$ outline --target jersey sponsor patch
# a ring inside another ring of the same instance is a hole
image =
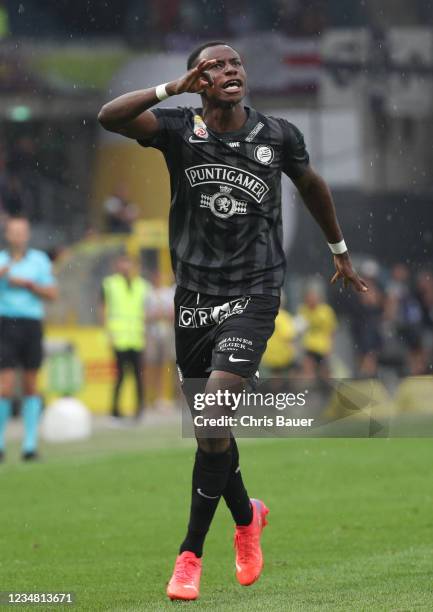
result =
[[[230,187],[234,187],[244,192],[260,204],[265,196],[269,191],[269,186],[259,177],[252,173],[242,169],[222,164],[203,164],[195,166],[189,167],[185,169],[185,173],[192,188],[198,185],[217,183],[227,185]]]
[[[221,305],[210,307],[188,307],[180,306],[178,323],[179,327],[196,328],[220,324],[229,317],[234,315],[243,313],[250,300],[249,296],[232,300]]]
[[[200,115],[196,114],[195,116],[194,114],[194,126],[193,130],[196,137],[203,139],[208,139],[209,133],[208,135],[207,127],[202,118]]]
[[[264,123],[259,121],[246,137],[245,140],[247,142],[252,142],[257,134],[259,133],[264,126]]]

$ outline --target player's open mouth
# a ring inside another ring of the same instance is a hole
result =
[[[241,81],[237,79],[227,81],[222,87],[226,92],[231,93],[238,93],[241,91],[242,83]]]

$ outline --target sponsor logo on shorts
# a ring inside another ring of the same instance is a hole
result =
[[[220,324],[229,317],[234,315],[243,313],[250,300],[249,296],[238,298],[218,306],[210,307],[188,307],[180,306],[178,322],[179,327],[190,328],[196,328]]]
[[[240,351],[249,351],[254,352],[253,340],[241,337],[233,336],[228,336],[230,337],[225,337],[220,340],[217,345],[217,351],[225,353],[230,351],[229,361],[235,362],[236,361],[247,361],[246,359],[234,358],[233,353],[237,353]]]
[[[234,363],[237,362],[246,362],[251,360],[240,358],[236,358],[232,353],[229,357],[229,361]]]

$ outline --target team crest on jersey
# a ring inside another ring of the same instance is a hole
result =
[[[208,139],[209,133],[208,135],[207,127],[202,118],[200,115],[194,115],[194,126],[193,130],[196,137],[203,139]]]
[[[254,150],[254,156],[256,160],[265,165],[269,165],[273,161],[274,155],[274,151],[272,147],[268,145],[257,145]]]
[[[247,210],[247,202],[245,201],[236,200],[231,194],[232,188],[224,185],[220,185],[220,191],[210,196],[208,194],[202,193],[201,195],[200,208],[209,208],[214,215],[220,218],[226,219],[236,214],[246,214]]]

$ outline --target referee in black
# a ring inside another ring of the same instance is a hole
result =
[[[245,68],[237,51],[221,41],[213,41],[195,49],[188,58],[186,74],[174,81],[123,95],[103,106],[97,118],[104,128],[137,140],[142,146],[158,148],[165,157],[171,180],[169,236],[172,263],[177,285],[175,301],[177,363],[185,392],[190,379],[205,379],[207,393],[228,389],[240,389],[256,372],[278,312],[286,258],[282,246],[281,173],[287,174],[297,187],[305,204],[323,231],[333,257],[336,270],[331,282],[343,279],[345,287],[350,283],[360,292],[368,289],[353,269],[327,185],[310,165],[302,134],[295,126],[284,119],[266,116],[242,103],[247,87]],[[239,468],[239,454],[235,440],[228,429],[221,437],[197,435],[198,445],[194,464],[191,510],[187,534],[181,546],[167,591],[170,599],[194,599],[198,598],[203,543],[219,501],[223,497],[235,521],[236,575],[240,584],[250,585],[259,577],[263,565],[260,538],[268,510],[261,500],[248,498]],[[201,95],[201,106],[196,108],[151,109],[160,101],[184,92],[195,92]]]

